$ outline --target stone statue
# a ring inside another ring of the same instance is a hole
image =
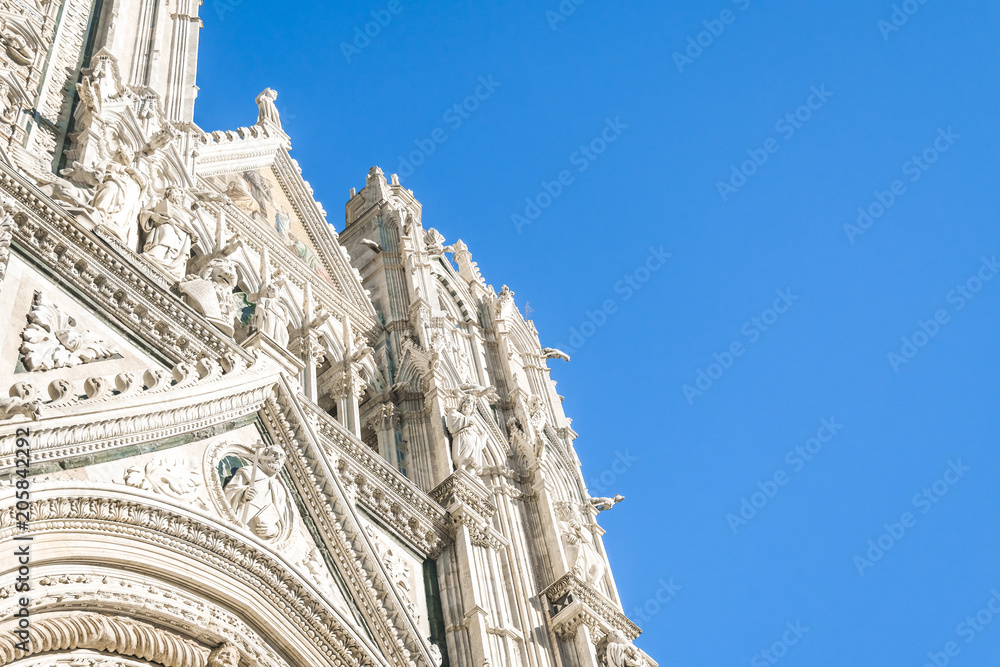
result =
[[[134,151],[125,144],[121,144],[113,160],[109,161],[97,175],[98,184],[91,205],[102,223],[132,250],[136,250],[138,239],[138,216],[141,206],[141,200],[148,181],[144,175],[132,165],[135,157]]]
[[[291,524],[291,510],[288,495],[277,476],[283,466],[286,456],[281,448],[273,445],[259,448],[254,463],[240,467],[223,489],[226,497],[241,522],[261,538],[272,539],[278,536]]]
[[[449,412],[446,419],[448,429],[452,436],[452,457],[456,470],[463,469],[475,475],[480,467],[479,459],[485,444],[485,434],[474,417],[475,409],[475,401],[471,395],[466,395],[462,398],[458,409],[454,409]]]
[[[239,667],[239,650],[231,644],[225,644],[213,650],[210,654],[208,660],[207,667]]]
[[[640,651],[623,636],[620,631],[614,630],[607,639],[606,652],[605,656],[608,667],[648,667],[648,663]]]
[[[0,30],[0,39],[5,47],[7,56],[16,63],[23,66],[27,66],[31,64],[35,56],[35,52],[28,44],[26,39],[7,24],[3,24]]]
[[[141,227],[147,234],[142,254],[165,273],[177,281],[182,280],[186,273],[187,264],[191,254],[191,247],[198,239],[193,226],[194,214],[192,209],[184,205],[184,191],[180,188],[171,186],[167,188],[165,198],[153,207],[143,210],[141,218]]]
[[[556,504],[557,518],[559,519],[563,542],[566,550],[568,564],[571,572],[580,579],[592,586],[597,587],[603,579],[606,568],[605,562],[593,544],[593,535],[571,503],[563,501]]]
[[[255,297],[256,306],[251,323],[255,329],[267,335],[282,348],[287,348],[289,340],[288,326],[290,319],[289,311],[279,298],[279,285],[274,282],[263,286]]]
[[[18,113],[21,107],[16,101],[9,82],[0,78],[0,122],[11,124],[16,122]]]
[[[186,302],[226,334],[232,336],[234,332],[234,324],[238,310],[237,304],[233,292],[237,284],[236,265],[230,260],[223,258],[215,258],[203,269],[200,275],[189,275],[179,283],[178,289],[184,296]]]
[[[259,109],[259,114],[257,124],[262,126],[267,123],[271,123],[275,125],[278,130],[282,128],[278,110],[275,104],[278,94],[273,89],[267,88],[255,99]]]
[[[615,505],[624,500],[624,496],[617,494],[613,497],[593,497],[589,499],[590,505],[598,512],[609,510]]]

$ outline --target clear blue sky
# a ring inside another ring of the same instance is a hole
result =
[[[431,3],[366,1],[291,4],[248,0],[230,7],[205,1],[197,121],[207,131],[253,124],[255,95],[273,86],[296,157],[339,230],[343,225],[343,203],[372,165],[396,172],[424,205],[424,225],[466,242],[490,284],[509,284],[540,330],[543,345],[573,347],[571,363],[551,362],[593,491],[628,497],[600,520],[625,609],[645,631],[638,643],[664,666],[770,665],[867,666],[945,664],[979,667],[1000,656],[1000,619],[987,610],[1000,586],[1000,457],[995,424],[1000,385],[1000,278],[988,260],[1000,254],[998,156],[1000,8],[995,2],[908,1],[896,17],[890,0],[813,3],[701,0],[682,3],[585,1],[558,23],[559,0]],[[367,45],[346,49],[375,11],[387,23]],[[409,174],[399,158],[416,151],[424,161]],[[518,229],[512,215],[535,217]],[[650,248],[672,255],[660,265]],[[453,104],[477,108],[460,116]]]

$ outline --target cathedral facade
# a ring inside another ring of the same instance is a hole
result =
[[[656,667],[633,643],[640,631],[623,613],[596,517],[622,499],[589,497],[573,446],[574,433],[548,367],[569,357],[540,343],[537,330],[516,308],[511,290],[488,285],[462,240],[450,241],[422,220],[421,204],[396,178],[372,167],[361,190],[352,190],[340,234],[300,173],[270,89],[258,95],[255,126],[208,132],[194,124],[200,0],[0,0],[0,307],[0,596],[0,667],[320,667],[327,666]]]

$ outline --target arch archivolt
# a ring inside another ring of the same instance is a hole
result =
[[[35,491],[31,524],[32,634],[48,619],[89,614],[112,617],[123,616],[168,631],[207,650],[227,641],[236,644],[253,663],[265,667],[329,665],[384,665],[371,644],[342,614],[323,599],[279,557],[257,546],[238,533],[208,517],[167,505],[145,496],[116,490],[81,489],[70,484],[47,484]],[[13,589],[14,571],[0,572],[0,581],[12,583],[0,591],[0,618],[12,620],[18,596]],[[10,543],[15,532],[12,498],[0,510],[0,541]],[[0,624],[0,659],[15,640],[8,621]],[[87,645],[53,647],[53,649],[94,648]]]

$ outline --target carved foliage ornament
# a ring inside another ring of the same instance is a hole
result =
[[[30,371],[42,371],[75,366],[111,357],[117,353],[100,338],[89,331],[80,327],[74,319],[66,314],[41,293],[36,291],[28,318],[29,323],[22,333],[23,343],[20,350],[24,355],[24,365]]]

